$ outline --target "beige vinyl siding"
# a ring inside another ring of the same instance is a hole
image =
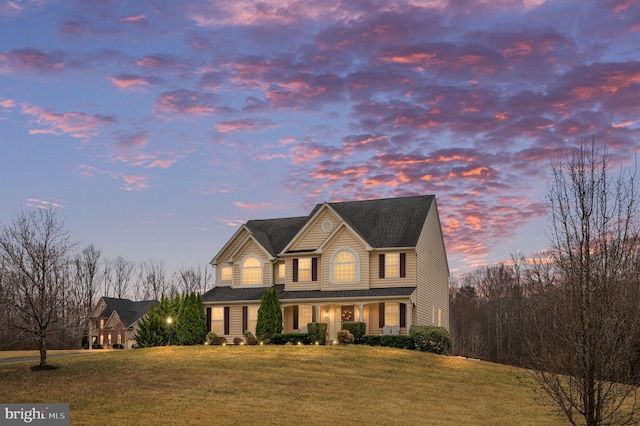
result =
[[[283,309],[283,333],[290,333],[295,332],[297,331],[293,329],[293,306],[288,306]]]
[[[329,220],[333,223],[333,230],[337,227],[340,222],[336,217],[329,209],[325,208],[323,212],[322,212],[308,224],[303,232],[289,248],[289,250],[314,250],[321,246],[324,241],[330,236],[332,231],[328,232],[322,231],[322,223]]]
[[[369,309],[369,320],[367,326],[367,334],[377,335],[381,334],[382,330],[379,326],[379,303],[378,303],[368,305]]]
[[[322,273],[321,275],[322,267],[322,259],[320,255],[301,254],[301,255],[292,256],[286,258],[286,270],[285,274],[286,278],[285,290],[291,291],[300,290],[321,290]],[[316,256],[318,259],[318,281],[303,281],[293,282],[293,258],[311,258]]]
[[[233,337],[243,337],[242,322],[242,306],[230,306],[229,315],[229,335],[224,337],[227,337],[229,343],[233,343]]]
[[[369,253],[364,248],[360,240],[355,237],[348,228],[342,227],[334,236],[323,249],[321,267],[319,267],[320,274],[321,289],[327,291],[358,289],[369,289]],[[359,257],[359,262],[360,282],[353,284],[330,284],[330,264],[332,255],[340,248],[349,248],[356,252]]]
[[[284,284],[286,280],[286,265],[284,260],[281,260],[274,264],[273,265],[273,283],[276,284]],[[285,265],[285,278],[280,279],[278,276],[279,264]]]
[[[414,313],[418,325],[439,325],[449,329],[449,309],[448,286],[449,273],[445,249],[435,199],[432,204],[418,241],[416,249],[417,259],[417,299]]]
[[[370,257],[369,279],[371,288],[408,287],[416,285],[416,255],[414,250],[396,250],[390,249],[386,251],[383,250],[371,252]],[[406,277],[402,278],[379,278],[379,255],[387,253],[406,253]]]

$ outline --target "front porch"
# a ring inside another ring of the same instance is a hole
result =
[[[283,319],[283,333],[301,333],[306,332],[308,322],[320,322],[327,323],[327,342],[333,342],[336,338],[337,334],[342,328],[342,323],[350,321],[362,322],[366,323],[366,334],[372,335],[389,334],[408,334],[410,326],[416,322],[413,313],[414,303],[409,299],[394,301],[351,301],[327,303],[282,303]]]

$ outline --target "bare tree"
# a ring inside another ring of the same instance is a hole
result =
[[[113,274],[112,277],[112,283],[111,287],[114,293],[116,298],[124,298],[128,293],[135,266],[134,262],[118,255],[115,259],[109,262],[109,267]]]
[[[164,264],[161,260],[151,259],[140,265],[138,280],[136,291],[136,298],[139,300],[146,300],[151,299],[158,300],[167,293],[167,286],[166,273]]]
[[[0,257],[6,269],[5,276],[15,293],[15,300],[12,301],[17,317],[13,319],[13,326],[37,341],[40,353],[40,368],[45,368],[47,364],[47,339],[55,329],[63,309],[64,297],[68,284],[64,273],[60,273],[65,269],[74,245],[70,242],[68,234],[64,229],[63,223],[58,220],[54,211],[41,209],[30,213],[22,212],[13,219],[10,225],[3,226],[0,236]]]
[[[94,245],[90,244],[77,254],[74,260],[77,279],[78,280],[79,300],[82,306],[82,316],[83,330],[90,340],[90,315],[95,303],[99,286],[99,261],[102,253],[101,250]]]
[[[625,168],[615,177],[610,176],[609,157],[605,148],[600,154],[592,141],[591,146],[583,146],[570,157],[553,163],[551,169],[553,178],[548,191],[551,249],[551,260],[557,271],[558,282],[551,286],[546,286],[538,293],[536,303],[529,303],[528,331],[523,333],[535,378],[572,424],[584,421],[588,425],[614,424],[625,425],[638,424],[637,384],[638,372],[632,365],[637,362],[638,334],[637,256],[638,236],[633,224],[638,211],[635,173]]]
[[[194,292],[201,294],[206,287],[206,281],[208,278],[207,270],[205,267],[204,272],[200,266],[185,268],[180,269],[177,273],[177,279],[179,291],[182,294],[190,294]]]

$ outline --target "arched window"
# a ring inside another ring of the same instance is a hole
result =
[[[263,264],[258,258],[254,257],[248,257],[242,262],[241,275],[241,285],[258,285],[262,284],[262,280]]]
[[[331,258],[330,272],[330,280],[334,283],[355,283],[359,281],[359,259],[356,253],[350,249],[342,248],[344,249],[338,249]]]

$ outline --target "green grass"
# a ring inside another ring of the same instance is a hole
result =
[[[0,401],[6,403],[70,403],[71,424],[183,425],[226,424],[324,424],[335,423],[358,424],[491,425],[545,425],[566,424],[536,388],[524,370],[485,362],[398,349],[353,345],[349,346],[240,346],[163,347],[135,350],[107,351],[93,355],[51,359],[49,363],[60,367],[52,371],[31,372],[32,362],[0,365]]]

